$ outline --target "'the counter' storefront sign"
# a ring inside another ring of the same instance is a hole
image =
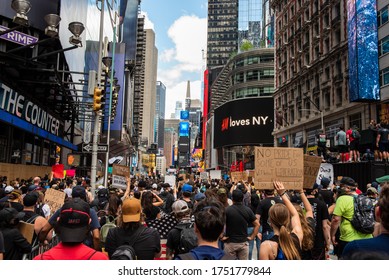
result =
[[[0,83],[0,109],[1,109],[26,121],[30,123],[35,126],[45,130],[57,136],[59,135],[61,122],[51,115],[36,104],[26,98],[22,95],[5,85]]]

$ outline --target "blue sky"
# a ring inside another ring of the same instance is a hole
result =
[[[171,113],[174,113],[175,104],[177,100],[184,101],[186,92],[187,81],[191,81],[191,93],[192,99],[201,99],[201,83],[205,62],[203,58],[202,50],[206,50],[207,24],[207,0],[141,0],[141,11],[146,17],[145,28],[154,29],[156,36],[156,46],[158,49],[158,70],[157,79],[166,85],[166,108],[165,117],[170,118]]]

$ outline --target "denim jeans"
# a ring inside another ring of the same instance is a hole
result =
[[[249,251],[248,260],[250,260],[252,259],[252,255],[254,247],[254,242],[256,242],[257,256],[257,260],[259,260],[259,255],[261,240],[256,236],[254,240],[248,241],[249,243]],[[247,230],[247,235],[249,236],[253,233],[254,227],[249,227]]]
[[[272,231],[266,231],[262,233],[262,242],[268,240],[269,240],[274,236],[274,232]]]

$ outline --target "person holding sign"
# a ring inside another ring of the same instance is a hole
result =
[[[269,211],[269,222],[274,232],[274,236],[269,240],[262,243],[260,249],[260,260],[297,260],[301,259],[301,246],[303,238],[303,233],[299,216],[297,211],[290,201],[283,183],[277,181],[273,181],[274,187],[279,195],[283,200],[284,204],[279,203],[272,206]],[[289,231],[289,226],[291,224],[292,231]]]

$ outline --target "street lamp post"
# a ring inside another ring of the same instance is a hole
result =
[[[92,155],[91,170],[91,192],[93,196],[96,188],[96,177],[97,157],[98,145],[99,135],[98,130],[99,132],[100,118],[100,112],[96,110],[95,115],[93,135]],[[101,0],[100,28],[99,33],[99,47],[98,51],[97,70],[97,86],[99,87],[101,86],[102,66],[102,62],[103,40],[104,22],[104,18],[105,0]]]

